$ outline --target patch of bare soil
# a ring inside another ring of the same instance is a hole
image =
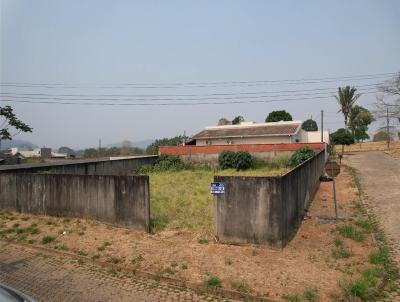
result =
[[[294,239],[282,250],[250,245],[238,246],[219,244],[202,238],[183,230],[169,230],[154,234],[147,234],[137,231],[115,227],[99,222],[81,219],[68,219],[22,214],[14,212],[3,212],[0,223],[0,230],[5,237],[44,246],[44,235],[55,237],[46,246],[72,252],[115,264],[116,268],[121,267],[133,271],[138,270],[151,272],[158,276],[169,276],[193,283],[203,283],[211,276],[217,276],[222,282],[222,286],[229,289],[242,282],[244,287],[251,293],[279,300],[285,294],[303,294],[306,289],[317,289],[320,301],[334,301],[332,294],[341,292],[340,283],[354,277],[362,268],[368,254],[373,249],[373,242],[370,234],[366,233],[363,242],[357,242],[340,235],[336,228],[346,222],[332,220],[334,209],[332,198],[332,183],[322,183],[309,210],[311,219],[304,220]],[[340,218],[357,219],[361,214],[354,206],[358,200],[357,191],[352,185],[352,178],[346,171],[342,171],[336,182]],[[334,256],[334,251],[338,249],[337,237],[342,241],[342,245],[353,254],[346,258]],[[38,235],[33,231],[23,238],[17,233],[9,230],[13,228],[26,228],[33,225],[38,228]]]

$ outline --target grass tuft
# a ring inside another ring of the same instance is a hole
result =
[[[55,237],[47,235],[45,235],[42,239],[42,244],[47,244],[53,242],[55,239]]]
[[[356,241],[361,242],[365,240],[365,235],[356,229],[354,226],[350,225],[342,225],[344,226],[339,226],[338,229],[339,233],[345,237],[348,238],[352,239]]]

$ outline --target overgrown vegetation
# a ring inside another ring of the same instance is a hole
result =
[[[303,162],[312,157],[315,155],[315,152],[311,149],[308,147],[303,147],[295,152],[291,157],[290,160],[290,165],[293,167],[295,167],[299,165]]]

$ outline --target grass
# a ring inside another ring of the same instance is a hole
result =
[[[284,294],[283,293],[282,298],[284,301],[293,302],[301,302],[301,299],[299,295],[297,294]]]
[[[222,281],[216,276],[213,275],[209,276],[205,283],[206,283],[207,288],[208,287],[221,287],[222,285]]]
[[[332,257],[336,259],[348,258],[354,255],[352,251],[345,248],[341,246],[332,251]]]
[[[47,244],[53,242],[55,239],[55,237],[47,235],[45,235],[42,239],[42,244]]]
[[[107,248],[106,247],[111,245],[111,243],[107,241],[104,241],[101,245],[97,247],[97,250],[99,251],[103,251]]]
[[[273,168],[270,164],[265,166],[243,171],[238,171],[231,169],[222,170],[203,167],[194,167],[182,170],[151,171],[147,174],[150,176],[150,188],[151,226],[153,231],[157,232],[166,228],[173,229],[185,229],[191,231],[197,231],[204,234],[213,234],[212,221],[212,202],[213,198],[210,192],[210,183],[213,181],[214,175],[232,175],[255,176],[270,176],[279,175],[287,170],[284,168]]]
[[[318,289],[314,288],[309,288],[304,291],[303,296],[304,300],[312,302],[318,301]]]
[[[374,223],[368,219],[359,219],[354,222],[354,224],[362,228],[367,231],[371,232],[375,232],[377,231],[377,227],[375,223]]]
[[[353,239],[354,241],[361,242],[365,240],[365,235],[361,232],[356,229],[353,225],[343,225],[338,227],[338,230],[340,234],[347,238]]]

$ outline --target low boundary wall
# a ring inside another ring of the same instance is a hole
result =
[[[218,157],[221,152],[226,151],[246,151],[250,153],[254,156],[261,159],[268,160],[272,159],[278,156],[286,156],[290,157],[295,151],[303,147],[307,146],[317,152],[325,149],[326,143],[291,143],[289,144],[284,143],[280,144],[252,144],[230,145],[219,145],[197,146],[185,145],[187,146],[159,146],[159,155],[179,155],[185,162],[194,163],[205,163],[218,164]]]
[[[214,195],[214,228],[216,237],[222,242],[239,244],[248,243],[265,244],[278,247],[284,247],[294,236],[303,217],[304,211],[308,206],[319,186],[319,177],[324,174],[325,158],[325,152],[321,151],[316,155],[282,176],[274,177],[249,177],[227,176],[215,176],[213,181],[225,183],[225,194]]]
[[[11,173],[0,173],[0,208],[7,209],[12,209],[22,212],[37,214],[57,216],[66,216],[88,218],[143,230],[149,232],[150,224],[149,176],[123,176],[75,175],[39,174]]]
[[[0,166],[0,172],[11,173],[28,173],[45,172],[57,174],[93,175],[127,175],[138,169],[144,165],[153,165],[159,156],[136,156],[134,157],[119,158],[119,157],[104,159],[96,159],[76,160],[64,161],[49,163],[25,164]]]

